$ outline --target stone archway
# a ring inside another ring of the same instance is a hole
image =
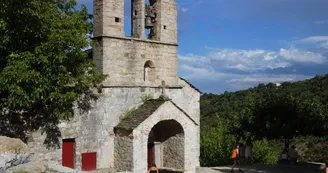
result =
[[[184,155],[185,149],[184,132],[183,128],[177,121],[173,120],[165,120],[159,122],[153,126],[148,136],[148,152],[147,157],[148,165],[149,167],[152,163],[156,163],[157,167],[162,168],[170,168],[175,169],[184,170]]]
[[[146,172],[148,163],[147,164],[149,134],[153,133],[155,128],[160,128],[162,123],[167,125],[172,123],[166,123],[171,122],[174,124],[179,124],[179,127],[182,127],[183,131],[184,140],[183,144],[184,148],[183,152],[183,158],[184,162],[183,169],[174,169],[173,173],[174,172],[195,173],[196,171],[196,167],[199,166],[199,126],[186,114],[177,107],[172,101],[167,101],[153,112],[153,113],[140,123],[138,123],[138,126],[134,128],[132,133],[133,139],[133,163],[132,169],[134,173],[139,173]],[[158,100],[153,100],[150,104],[154,105],[158,104]],[[136,123],[138,119],[131,119],[131,123]],[[170,125],[166,126],[165,130],[171,130]],[[177,125],[173,125],[173,127],[177,127]],[[170,137],[173,135],[167,135]]]

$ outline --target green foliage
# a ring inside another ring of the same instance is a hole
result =
[[[215,120],[224,122],[229,126],[230,132],[237,136],[242,136],[246,137],[251,134],[259,138],[284,139],[290,139],[296,136],[303,135],[328,136],[328,75],[324,76],[317,76],[313,79],[292,83],[285,82],[279,87],[274,84],[270,83],[266,85],[261,84],[256,87],[245,90],[230,93],[226,92],[220,95],[208,94],[204,94],[201,98],[201,123],[206,125],[202,127],[202,130],[206,130],[211,127],[216,126]]]
[[[213,147],[216,143],[215,136],[222,134],[220,131],[212,131],[218,128],[223,124],[227,134],[233,135],[238,142],[254,136],[255,145],[254,150],[256,156],[254,161],[270,164],[275,163],[283,149],[281,145],[278,146],[274,145],[284,143],[287,147],[292,141],[292,139],[302,136],[306,136],[310,135],[320,137],[328,136],[328,75],[323,76],[317,76],[311,79],[292,83],[284,82],[280,86],[270,83],[266,85],[261,84],[256,87],[245,90],[233,92],[227,92],[219,95],[211,94],[205,94],[200,98],[201,116],[201,128],[202,140],[207,142],[201,142],[201,158],[203,165],[211,165],[218,161],[218,156],[222,156],[224,152],[220,153],[215,153]],[[313,160],[321,147],[318,144],[317,149],[307,150],[308,155],[304,160]]]
[[[300,137],[296,137],[291,140],[291,143],[297,147],[297,151],[299,152],[300,156],[300,160],[303,161],[322,162],[326,160],[327,159],[326,157],[328,154],[327,147],[328,149],[328,142],[327,137],[304,136],[303,136],[298,136]]]
[[[277,147],[275,147],[275,145],[274,141],[270,141],[266,139],[262,139],[264,140],[258,140],[253,142],[253,161],[258,163],[269,164],[276,164],[283,149],[283,146]]]
[[[123,120],[126,119],[130,119],[133,115],[134,112],[137,108],[134,107],[130,109],[126,108],[122,110],[124,111],[121,112],[123,112],[121,116],[119,117]]]
[[[0,127],[1,135],[16,137],[26,140],[25,132],[41,128],[48,136],[45,142],[50,142],[60,135],[57,125],[59,121],[71,118],[73,115],[73,104],[76,102],[81,110],[85,110],[89,108],[89,101],[95,98],[90,88],[95,86],[105,79],[106,77],[96,72],[92,60],[87,57],[87,53],[83,51],[90,43],[88,34],[92,32],[92,25],[89,21],[89,16],[85,6],[80,7],[81,10],[76,10],[76,0],[22,0],[18,1],[12,0],[7,0],[0,3],[0,105],[1,117]]]
[[[208,132],[202,132],[201,134],[200,149],[201,156],[200,157],[200,162],[201,166],[209,166],[226,165],[231,163],[231,152],[236,141],[235,137],[229,134],[228,133],[228,129],[222,124],[220,124],[220,125],[214,128],[213,128]]]
[[[143,94],[141,97],[141,99],[143,103],[151,99],[153,99],[153,94],[149,93],[145,93],[147,94]]]

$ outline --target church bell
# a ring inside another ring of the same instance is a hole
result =
[[[149,17],[148,15],[145,19],[145,28],[148,29],[153,28],[153,24],[152,23],[150,15]]]

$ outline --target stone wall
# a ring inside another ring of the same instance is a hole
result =
[[[195,173],[197,165],[199,167],[199,126],[181,111],[175,106],[170,102],[166,102],[159,108],[148,118],[137,127],[133,131],[133,137],[136,138],[133,142],[133,172],[138,173],[147,170],[147,160],[143,159],[147,157],[147,149],[148,137],[149,133],[154,126],[159,122],[169,120],[173,120],[180,124],[185,132],[184,135],[184,173]]]
[[[145,4],[145,0],[133,0],[132,3],[132,27],[132,37],[137,38],[147,39],[146,38],[145,33],[145,21],[144,16],[145,18],[145,10],[144,6]]]
[[[114,38],[104,37],[99,41],[99,45],[94,50],[93,58],[95,62],[98,71],[108,75],[108,77],[104,83],[104,86],[160,86],[163,79],[168,86],[177,86],[178,81],[177,74],[177,45],[167,45],[154,41],[147,41],[131,38]],[[150,81],[144,80],[144,66],[147,61],[152,61],[155,67],[156,78],[154,82]]]
[[[77,110],[74,118],[70,121],[63,122],[58,126],[60,127],[63,139],[74,138],[76,143],[76,168],[81,170],[81,154],[85,152],[97,152],[97,168],[114,168],[114,137],[115,139],[113,129],[120,121],[125,112],[143,103],[141,99],[147,95],[153,95],[153,98],[157,98],[161,93],[161,88],[137,87],[125,88],[117,87],[115,88],[104,88],[99,95],[99,98],[96,102],[92,103],[92,108],[88,113],[80,114]],[[193,118],[197,121],[199,114],[199,110],[195,109],[199,106],[199,93],[191,88],[190,86],[181,82],[183,89],[179,88],[175,88],[167,89],[167,95],[174,100],[173,101]],[[36,159],[40,158],[55,161],[61,164],[61,149],[57,150],[47,150],[43,144],[45,136],[38,132],[36,132],[31,135],[29,142],[30,152],[35,153],[34,158]],[[195,134],[200,133],[195,128]],[[195,139],[199,144],[198,136]],[[188,90],[193,91],[188,93]]]
[[[160,2],[160,4],[158,8],[159,9],[158,18],[157,32],[157,36],[156,40],[159,40],[163,42],[176,43],[177,41],[177,5],[175,1],[176,0],[156,0]]]
[[[183,80],[180,79],[179,81],[179,85],[183,86],[182,90],[173,92],[169,91],[170,99],[171,97],[174,103],[175,103],[181,108],[198,124],[200,124],[200,103],[199,105],[200,97],[200,93]]]
[[[162,144],[163,149],[161,154],[162,154],[163,163],[163,167],[179,169],[183,170],[184,168],[184,147],[185,149],[184,142],[184,136],[183,134],[179,134],[169,138],[165,141]]]
[[[120,172],[121,171],[132,171],[133,161],[133,139],[130,137],[124,137],[116,136],[115,139],[115,152],[114,156],[115,158],[114,165],[116,170]]]
[[[120,36],[122,37],[125,36],[124,31],[124,1],[108,0],[94,0],[94,6],[93,10],[94,14],[94,33],[93,33],[95,37],[107,35],[111,35]]]
[[[154,25],[154,30],[156,34],[152,40],[146,39],[145,32],[145,0],[131,0],[133,17],[132,18],[133,25],[132,26],[132,37],[125,37],[124,32],[124,1],[114,2],[114,0],[94,0],[94,37],[98,42],[95,46],[93,52],[93,56],[98,72],[109,75],[107,79],[103,84],[106,86],[156,86],[160,85],[162,80],[166,81],[167,85],[173,86],[177,86],[178,81],[177,72],[178,61],[177,42],[177,5],[175,0],[156,0],[154,7],[156,14],[157,21]],[[145,80],[145,62],[150,61],[155,65],[155,81],[151,81]]]

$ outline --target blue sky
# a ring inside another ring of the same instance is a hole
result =
[[[177,0],[178,8],[178,27],[179,55],[178,59],[179,65],[179,75],[192,83],[203,92],[220,93],[245,89],[267,82],[279,83],[285,81],[296,81],[311,78],[318,74],[320,75],[328,73],[328,0],[323,0]],[[129,5],[126,5],[126,33],[129,34]],[[76,2],[86,4],[88,8],[92,13],[92,0],[77,0]],[[124,1],[128,4],[128,0]]]

